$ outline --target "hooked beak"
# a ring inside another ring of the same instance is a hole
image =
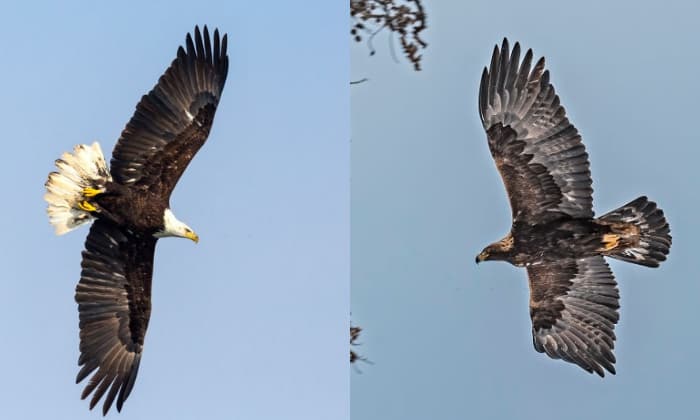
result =
[[[189,231],[185,233],[185,237],[188,239],[192,240],[193,242],[197,243],[199,242],[199,238],[197,234],[196,233],[192,231]]]
[[[488,252],[484,251],[481,252],[481,253],[476,256],[476,264],[479,264],[480,262],[485,261],[488,257]]]

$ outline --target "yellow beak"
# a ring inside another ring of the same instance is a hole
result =
[[[196,243],[200,242],[199,241],[199,238],[197,234],[195,232],[191,231],[185,233],[185,237],[191,240]]]

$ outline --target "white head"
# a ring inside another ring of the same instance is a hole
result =
[[[164,230],[155,233],[154,236],[159,238],[166,237],[180,237],[189,239],[197,243],[199,238],[195,232],[185,224],[177,219],[169,208],[167,208],[164,213],[163,220]]]

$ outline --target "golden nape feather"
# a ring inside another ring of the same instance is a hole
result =
[[[99,144],[95,142],[90,146],[86,145],[78,145],[74,147],[73,153],[65,152],[55,163],[59,171],[50,173],[45,185],[47,192],[43,197],[48,203],[49,222],[54,226],[56,235],[62,235],[95,218],[90,213],[79,205],[84,201],[86,189],[103,190],[106,183],[112,180]]]

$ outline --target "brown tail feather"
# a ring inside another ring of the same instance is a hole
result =
[[[602,216],[598,220],[604,224],[611,225],[614,233],[620,228],[622,239],[619,246],[612,247],[605,255],[628,262],[656,268],[668,255],[672,240],[669,225],[665,218],[662,210],[657,207],[655,203],[642,196],[629,203]],[[628,229],[634,226],[638,229]]]

